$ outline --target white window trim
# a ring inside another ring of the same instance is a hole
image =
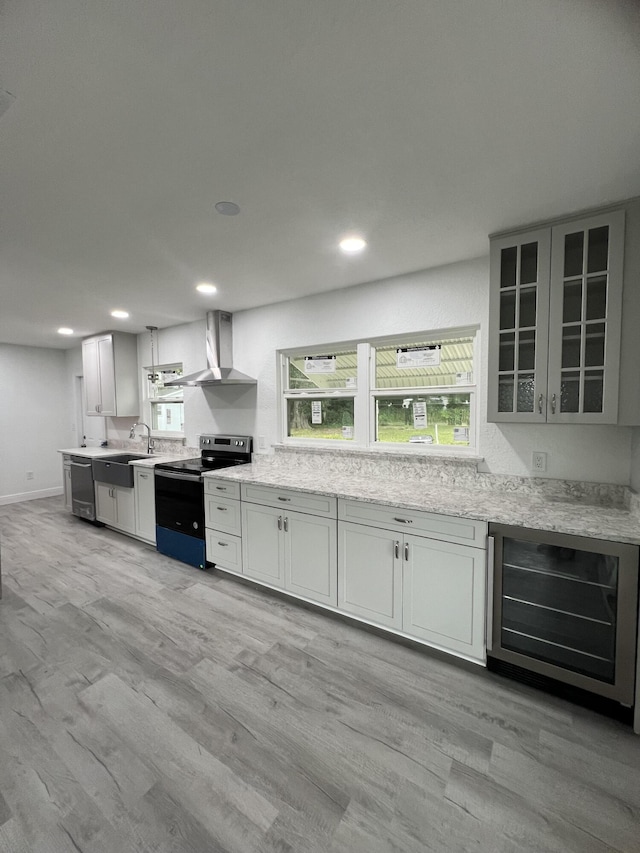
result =
[[[150,398],[147,394],[148,384],[147,375],[152,370],[151,366],[142,367],[142,400],[143,416],[142,420],[151,427],[153,421],[152,412],[152,403],[181,402],[183,405],[183,415],[184,413],[184,397],[179,400],[171,400],[164,401],[158,398]],[[152,438],[163,439],[172,439],[181,440],[185,438],[186,434],[183,429],[181,432],[175,431],[158,430],[150,429],[150,434]],[[156,371],[173,367],[182,366],[178,361],[165,364],[155,365]]]
[[[478,451],[478,400],[480,391],[477,380],[480,372],[480,326],[470,326],[383,336],[361,341],[336,342],[319,346],[305,346],[278,351],[278,393],[281,401],[278,426],[281,443],[288,446],[344,449],[357,451],[450,456],[476,456]],[[375,441],[375,397],[406,396],[409,390],[415,394],[469,393],[470,397],[469,445],[415,445]],[[375,387],[375,349],[393,345],[411,344],[418,340],[425,343],[436,342],[457,337],[473,337],[473,365],[474,383],[467,385],[379,389]],[[297,438],[288,435],[288,399],[302,398],[344,397],[354,399],[354,439],[327,439]],[[338,349],[355,349],[357,354],[357,389],[316,389],[288,391],[288,364],[290,359],[303,357],[308,354],[331,355]]]

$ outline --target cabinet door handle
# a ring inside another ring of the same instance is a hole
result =
[[[401,518],[397,517],[392,518],[396,522],[406,524],[411,524],[414,522],[410,519]]]
[[[229,543],[220,541],[219,540],[217,544],[222,547],[228,547]]]
[[[291,498],[278,496],[278,500],[284,502],[290,502],[291,500]]]
[[[142,473],[140,473],[139,476],[142,479],[146,479],[148,478],[148,474]]]
[[[405,542],[404,551],[404,557],[405,561],[409,561],[409,544]]]
[[[394,550],[395,558],[397,559],[399,558],[399,554],[400,544],[398,540],[395,541],[395,546]]]
[[[227,490],[227,487],[219,486],[215,486],[216,490],[225,491]]]
[[[277,524],[278,530],[282,530],[282,516],[279,516],[277,522]]]
[[[287,532],[288,532],[288,517],[285,517],[284,520],[284,531]]]
[[[229,510],[227,509],[229,508],[225,507],[218,506],[216,507],[218,511],[222,511],[223,512]]]
[[[552,396],[551,404],[551,408],[552,414],[556,414],[556,395],[555,392]]]
[[[542,392],[539,396],[538,403],[538,408],[539,414],[543,414],[543,397]]]

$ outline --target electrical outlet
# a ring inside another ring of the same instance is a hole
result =
[[[266,439],[264,435],[260,435],[259,437],[258,435],[258,449],[261,450],[265,450],[266,448]]]
[[[546,472],[547,468],[547,452],[534,451],[532,454],[532,471],[535,473],[541,473]]]
[[[26,479],[29,480],[33,480],[34,478],[34,472],[30,471],[27,471],[26,474]]]

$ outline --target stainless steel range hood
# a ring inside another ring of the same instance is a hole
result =
[[[166,383],[166,387],[185,386],[246,385],[251,384],[257,384],[256,380],[234,369],[232,365],[232,314],[217,310],[208,312],[206,316],[206,349],[207,367],[202,370],[179,378]]]

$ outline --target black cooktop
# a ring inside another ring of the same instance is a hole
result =
[[[173,462],[160,463],[155,466],[155,469],[200,474],[208,471],[231,467],[243,464],[248,464],[246,460],[235,460],[227,458],[217,458],[204,460],[200,457],[187,459]]]
[[[155,466],[156,470],[170,471],[190,475],[199,475],[207,471],[215,470],[251,463],[253,442],[251,436],[223,435],[201,435],[200,440],[201,456],[171,462],[159,463]]]

